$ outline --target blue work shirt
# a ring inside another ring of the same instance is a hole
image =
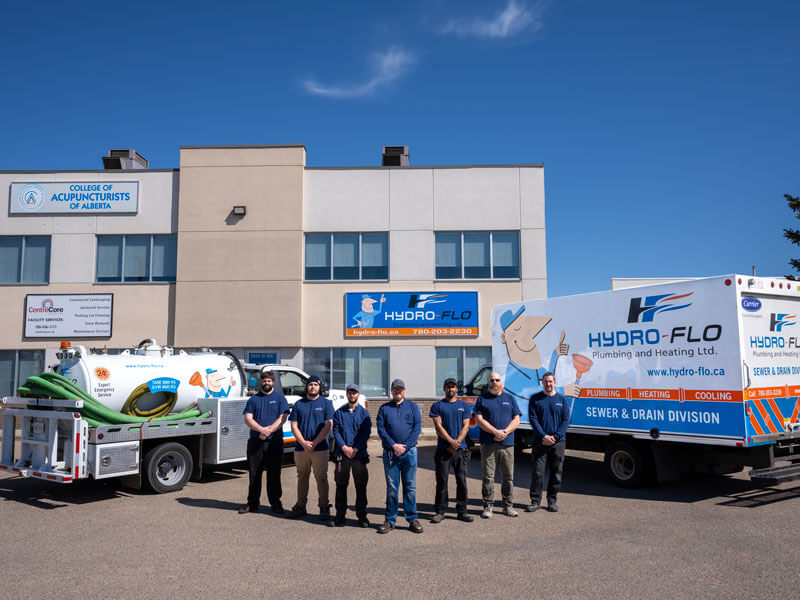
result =
[[[391,451],[394,444],[404,444],[407,451],[416,446],[421,430],[421,412],[418,405],[406,399],[400,405],[393,400],[385,403],[379,409],[376,422],[377,430],[384,449]]]
[[[296,422],[302,436],[308,441],[313,441],[323,428],[326,421],[333,419],[334,413],[332,401],[320,395],[314,400],[309,400],[304,396],[295,402],[288,420]],[[327,437],[314,447],[314,451],[328,450],[329,446]],[[298,440],[295,445],[295,451],[304,451]]]
[[[549,396],[542,392],[538,392],[531,397],[528,410],[533,433],[533,443],[540,443],[545,435],[553,435],[557,442],[564,440],[570,418],[570,409],[565,397],[559,393]]]
[[[243,414],[251,413],[255,422],[264,427],[268,426],[275,422],[281,415],[290,412],[288,402],[283,394],[274,390],[269,394],[259,393],[249,398],[245,407]],[[279,428],[270,435],[268,439],[283,438],[283,433],[282,428]],[[250,437],[258,439],[260,434],[254,430],[250,428]]]
[[[471,406],[462,400],[456,400],[452,402],[443,399],[434,403],[431,407],[429,417],[440,417],[442,426],[451,438],[456,439],[458,436],[463,426],[463,421],[470,418],[472,410]],[[450,446],[445,440],[437,436],[437,447],[441,449],[448,449]],[[467,448],[466,440],[462,440],[459,448]]]
[[[496,429],[505,429],[515,417],[522,414],[514,397],[505,391],[496,396],[487,390],[477,399],[474,409],[475,414],[481,416]],[[494,436],[480,428],[480,443],[495,443]],[[501,445],[514,446],[514,434],[513,432],[500,442]]]
[[[362,406],[357,404],[352,412],[349,409],[348,405],[346,404],[335,411],[333,422],[333,432],[337,454],[343,454],[341,447],[346,445],[356,449],[355,458],[367,458],[366,448],[372,426],[371,418],[367,410]]]

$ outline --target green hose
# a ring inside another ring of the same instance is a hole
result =
[[[126,415],[111,409],[103,404],[73,382],[59,374],[51,372],[44,372],[40,376],[29,376],[24,384],[17,389],[21,397],[44,397],[73,400],[82,400],[84,404],[83,408],[77,409],[81,416],[93,427],[118,424],[126,424],[170,421],[209,417],[210,413],[201,414],[194,404],[175,414],[151,418]]]

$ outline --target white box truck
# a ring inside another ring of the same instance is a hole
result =
[[[493,309],[492,369],[503,375],[505,390],[516,397],[523,415],[517,439],[525,446],[532,442],[527,400],[541,388],[541,378],[547,370],[555,373],[558,391],[566,396],[572,409],[567,438],[567,448],[604,452],[609,477],[620,486],[637,486],[656,476],[660,482],[691,472],[731,473],[751,465],[750,480],[763,486],[800,478],[800,437],[800,281],[732,275],[501,305]],[[478,394],[488,377],[488,366],[479,371],[467,387],[466,394]]]

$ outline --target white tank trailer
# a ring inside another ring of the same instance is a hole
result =
[[[171,412],[179,412],[203,398],[219,398],[245,396],[244,376],[234,355],[209,351],[194,352],[176,351],[169,347],[158,345],[155,340],[149,339],[140,343],[138,347],[115,355],[93,352],[82,346],[77,346],[63,349],[58,354],[60,362],[55,371],[72,381],[109,408],[121,412],[130,398],[140,411],[146,411],[170,401],[173,393],[177,398]]]

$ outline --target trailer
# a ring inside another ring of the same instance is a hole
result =
[[[464,392],[473,397],[484,389],[490,369],[503,375],[505,390],[515,397],[523,414],[516,438],[521,446],[531,445],[532,432],[528,416],[528,399],[541,389],[541,377],[548,371],[555,373],[558,391],[566,397],[572,409],[566,447],[604,453],[608,477],[620,486],[634,487],[656,478],[662,482],[690,472],[729,474],[751,466],[750,480],[758,485],[771,485],[800,478],[800,284],[786,279],[731,275],[501,305],[493,308],[492,364],[479,369]]]
[[[84,400],[42,397],[36,398],[15,396],[2,398],[2,445],[0,449],[0,471],[60,483],[69,483],[88,478],[100,479],[119,478],[123,485],[136,489],[147,487],[159,493],[181,490],[188,480],[201,478],[203,466],[215,466],[244,461],[250,431],[242,416],[250,394],[257,392],[257,375],[265,365],[241,364],[233,354],[207,351],[188,353],[157,345],[154,340],[146,340],[133,351],[111,356],[92,352],[82,346],[62,348],[56,370],[96,397],[102,398],[110,408],[119,409],[132,397],[139,400],[143,411],[167,397],[173,397],[179,408],[195,401],[201,414],[196,418],[101,425],[93,425],[81,414]],[[281,382],[285,385],[289,404],[293,405],[309,376],[303,370],[287,365],[266,365],[276,376],[276,389],[282,392]],[[283,431],[285,453],[292,453],[295,440],[287,420]],[[345,393],[340,390],[323,390],[337,408],[346,402]]]

